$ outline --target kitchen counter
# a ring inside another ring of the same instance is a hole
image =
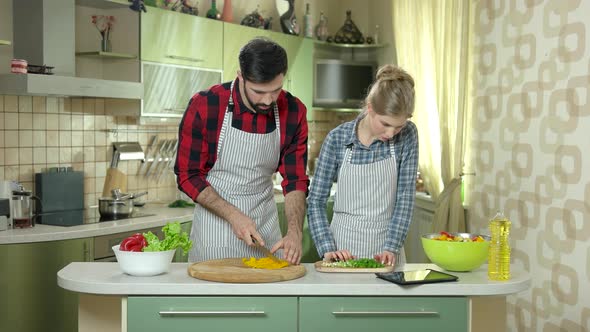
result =
[[[140,208],[136,208],[135,211],[142,214],[150,214],[151,216],[133,218],[110,221],[93,222],[74,226],[58,226],[38,224],[31,228],[23,229],[13,229],[0,232],[0,245],[5,244],[13,244],[43,242],[83,238],[126,232],[155,227],[165,226],[165,223],[178,221],[183,222],[192,221],[193,213],[193,208],[168,208],[167,204],[159,203],[152,203]]]
[[[190,277],[187,273],[187,263],[173,263],[169,273],[151,277],[132,277],[121,272],[117,263],[71,263],[57,273],[59,287],[79,293],[79,331],[122,332],[176,330],[190,330],[197,326],[204,331],[214,330],[267,331],[299,332],[312,331],[387,331],[393,326],[406,331],[432,331],[444,326],[453,326],[452,331],[501,331],[506,329],[506,296],[529,289],[531,281],[529,273],[514,266],[511,280],[504,282],[488,281],[486,266],[469,273],[451,273],[459,277],[460,281],[409,286],[401,286],[376,278],[373,274],[341,273],[317,273],[312,264],[304,264],[308,273],[302,278],[283,282],[247,284],[209,282]],[[440,269],[434,264],[406,264],[405,270],[429,268]]]
[[[73,262],[58,272],[58,284],[63,288],[80,293],[111,295],[181,295],[216,296],[220,295],[243,296],[372,296],[476,296],[505,295],[520,292],[530,287],[530,276],[521,269],[512,270],[513,278],[505,282],[488,281],[486,266],[472,272],[464,273],[451,272],[459,277],[459,281],[407,287],[402,287],[377,278],[373,274],[339,273],[322,273],[315,271],[312,263],[303,264],[308,271],[303,278],[283,282],[250,284],[246,288],[243,284],[221,283],[205,281],[193,278],[187,274],[188,263],[172,263],[170,273],[152,277],[134,277],[123,273],[117,263],[101,263]],[[405,270],[429,268],[440,270],[435,264],[406,264]]]

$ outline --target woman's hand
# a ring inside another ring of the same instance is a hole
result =
[[[396,255],[393,253],[389,251],[383,251],[383,252],[374,256],[374,259],[382,264],[394,266],[394,265],[396,261]]]
[[[343,261],[350,260],[356,258],[347,250],[336,250],[338,251],[328,252],[324,254],[324,260],[331,261],[336,260]]]

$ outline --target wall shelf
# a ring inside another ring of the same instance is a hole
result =
[[[360,48],[364,49],[377,48],[382,48],[388,46],[388,44],[350,44],[330,43],[323,41],[314,41],[314,44],[323,46],[339,48]]]
[[[95,8],[100,9],[109,9],[129,7],[132,4],[126,0],[76,0],[76,5]]]
[[[11,45],[11,41],[5,40],[1,40],[0,38],[0,45]]]
[[[92,51],[90,52],[76,52],[76,56],[92,57],[99,58],[110,58],[129,59],[136,59],[137,57],[136,55],[120,53],[108,52],[96,51]]]

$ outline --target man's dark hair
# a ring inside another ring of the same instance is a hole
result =
[[[255,83],[266,83],[271,81],[276,78],[279,74],[286,74],[288,67],[288,61],[285,49],[270,39],[261,37],[257,37],[249,42],[241,48],[239,56],[239,62],[242,75],[245,80]]]

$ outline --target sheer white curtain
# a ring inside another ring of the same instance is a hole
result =
[[[419,167],[427,189],[431,194],[436,203],[435,217],[433,231],[465,231],[466,227],[461,197],[461,179],[465,157],[465,140],[469,135],[467,128],[470,105],[468,86],[471,64],[470,1],[458,0],[394,0],[393,5],[393,25],[398,63],[414,77],[416,84],[416,107],[414,119],[417,125],[420,139],[420,158]]]

